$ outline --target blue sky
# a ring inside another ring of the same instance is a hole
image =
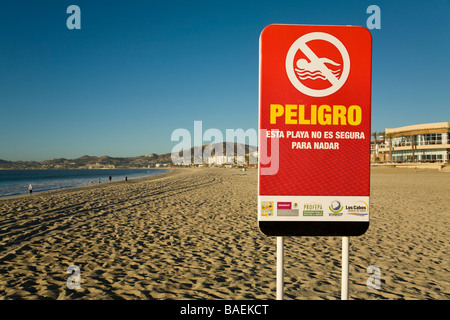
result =
[[[194,120],[203,120],[203,129],[218,128],[225,134],[225,129],[258,129],[258,62],[259,36],[264,27],[272,23],[328,25],[353,25],[366,26],[368,5],[375,4],[381,8],[381,30],[373,29],[372,104],[372,131],[382,131],[386,128],[423,123],[450,121],[449,77],[450,67],[450,2],[445,0],[419,1],[162,1],[19,1],[3,1],[0,14],[0,160],[42,160],[62,157],[76,158],[86,154],[94,156],[110,155],[118,157],[170,152],[177,142],[171,141],[171,133],[179,127],[193,131]],[[81,30],[68,30],[66,8],[73,3],[81,8]]]

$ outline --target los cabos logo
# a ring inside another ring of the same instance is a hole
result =
[[[367,203],[361,200],[362,201],[357,201],[354,205],[350,206],[345,206],[345,210],[346,209],[348,214],[359,216],[367,216],[369,211],[369,207]]]

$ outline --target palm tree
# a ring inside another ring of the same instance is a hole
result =
[[[387,147],[386,146],[386,136],[387,136],[386,132],[380,132],[379,135],[381,135],[383,138],[383,148]],[[383,154],[383,162],[386,162],[386,155],[384,151]]]
[[[393,161],[392,158],[392,133],[390,133],[388,134],[389,140],[389,145],[390,159],[391,163]]]
[[[376,163],[376,145],[377,133],[376,131],[372,133],[372,134],[374,138],[374,149],[373,147],[374,153],[374,163]]]

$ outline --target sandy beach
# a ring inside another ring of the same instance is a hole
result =
[[[242,171],[235,169],[209,168],[173,169],[170,173],[148,178],[0,199],[0,299],[135,299],[276,299],[276,239],[262,234],[257,225],[257,169]],[[393,299],[450,299],[449,229],[450,215],[450,172],[404,168],[374,167],[371,174],[371,212],[369,229],[363,236],[350,238],[350,271],[349,299]],[[285,237],[285,299],[319,299],[340,300],[341,262],[341,237]],[[380,268],[381,289],[369,289],[367,268],[373,264]],[[69,266],[77,266],[80,271],[81,289],[68,289]]]

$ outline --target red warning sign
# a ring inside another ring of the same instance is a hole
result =
[[[369,31],[362,27],[284,25],[270,25],[263,30],[260,39],[260,59],[259,170],[259,208],[258,218],[260,226],[276,225],[277,235],[308,234],[320,235],[333,234],[351,235],[360,233],[368,227],[370,182],[371,56],[371,36]],[[304,231],[308,224],[326,225],[328,231],[322,231],[321,227],[315,231]],[[273,204],[272,215],[260,214],[266,211],[267,204]],[[275,234],[273,230],[262,227],[263,232]],[[292,230],[291,225],[299,226],[298,222],[302,223],[297,231]],[[328,223],[339,223],[339,230]],[[350,230],[357,224],[359,232]],[[289,231],[284,232],[283,226],[289,225]]]

